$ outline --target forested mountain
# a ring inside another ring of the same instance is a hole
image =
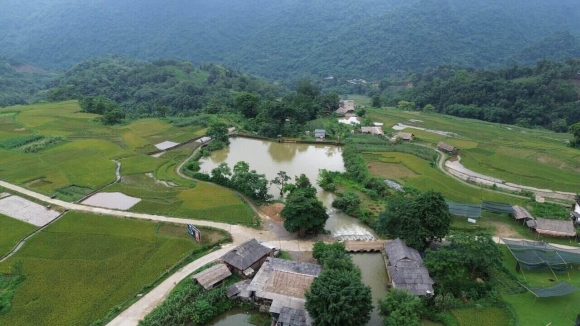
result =
[[[233,107],[234,96],[239,92],[256,93],[267,99],[275,99],[278,95],[278,88],[262,80],[236,71],[212,64],[202,64],[199,68],[187,61],[160,60],[148,62],[116,56],[105,56],[79,63],[64,73],[47,92],[47,100],[54,101],[100,96],[112,100],[121,105],[129,117],[164,115],[190,114],[203,108],[210,112]]]
[[[19,59],[44,68],[63,69],[83,60],[105,54],[118,54],[148,60],[163,58],[221,63],[254,74],[277,79],[297,78],[303,76],[363,78],[370,80],[446,64],[469,67],[500,67],[514,62],[533,63],[538,59],[559,58],[578,53],[578,38],[580,34],[580,1],[574,0],[328,0],[195,0],[101,0],[88,2],[72,0],[4,0],[0,16],[0,55]]]
[[[441,113],[501,123],[516,124],[527,127],[540,126],[561,132],[567,131],[569,126],[580,121],[580,59],[569,59],[563,62],[541,61],[533,67],[516,66],[500,70],[468,70],[446,66],[411,75],[404,83],[411,86],[405,91],[388,98],[389,104],[396,105],[401,100],[414,102],[411,106],[419,110],[434,110]]]
[[[52,75],[37,68],[20,63],[0,58],[0,107],[21,104],[27,104],[35,101],[43,96],[39,94],[45,87],[45,83],[51,79]]]

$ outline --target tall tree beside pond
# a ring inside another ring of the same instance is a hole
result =
[[[420,314],[422,306],[421,300],[416,296],[403,289],[391,289],[384,299],[379,299],[379,310],[381,315],[384,316],[384,326],[421,326],[420,318]]]
[[[285,188],[289,180],[291,180],[290,175],[289,177],[285,171],[279,171],[274,179],[270,181],[270,183],[276,185],[280,191],[280,197],[283,198],[285,190]]]
[[[280,215],[285,218],[284,225],[285,229],[290,232],[298,232],[301,237],[309,233],[318,233],[323,232],[326,221],[329,217],[323,204],[316,196],[316,190],[311,184],[308,178],[303,174],[296,178],[296,183],[291,187],[287,187],[290,192],[286,200],[286,204]]]
[[[394,238],[398,237],[404,239],[406,244],[418,250],[423,251],[433,240],[440,240],[448,234],[451,222],[451,215],[447,205],[441,193],[434,191],[428,191],[418,195],[414,198],[396,197],[390,199],[386,209],[379,217],[379,230],[384,233]]]
[[[222,122],[213,122],[209,127],[207,131],[206,135],[212,138],[213,141],[216,141],[221,142],[225,144],[229,144],[229,140],[228,129],[226,124]]]
[[[313,281],[310,290],[305,294],[306,298],[306,308],[313,320],[313,326],[333,326],[338,325],[361,326],[366,325],[370,319],[370,314],[373,308],[372,303],[371,288],[362,283],[357,269],[345,270],[341,268],[325,268],[321,274]]]

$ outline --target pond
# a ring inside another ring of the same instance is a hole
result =
[[[236,308],[225,312],[221,314],[212,320],[206,325],[210,326],[256,326],[248,322],[252,312],[240,308]]]
[[[268,180],[274,179],[279,171],[284,171],[293,178],[301,174],[305,174],[317,189],[319,199],[326,205],[330,217],[327,221],[325,228],[335,236],[360,238],[375,235],[371,228],[360,221],[332,208],[331,204],[334,199],[334,195],[321,189],[316,184],[319,170],[324,169],[341,172],[345,171],[342,156],[342,147],[322,144],[318,145],[291,143],[281,143],[237,137],[230,139],[230,146],[214,152],[209,157],[200,159],[201,172],[208,173],[222,162],[226,162],[231,168],[239,161],[244,161],[248,163],[251,169],[265,175]],[[275,198],[279,198],[279,190],[273,185],[269,191]]]

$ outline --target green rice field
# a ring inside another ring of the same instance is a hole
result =
[[[122,160],[122,173],[127,174],[152,172],[169,161],[163,158],[157,159],[142,154],[156,149],[155,144],[165,141],[181,142],[204,135],[206,129],[200,126],[176,127],[165,121],[158,119],[144,119],[120,126],[105,126],[95,121],[98,116],[81,112],[76,100],[63,102],[11,107],[0,109],[0,142],[12,142],[25,136],[36,135],[47,137],[61,136],[66,138],[64,142],[52,144],[36,153],[26,153],[18,147],[8,149],[0,147],[0,179],[26,186],[36,191],[51,195],[56,195],[63,199],[74,199],[74,191],[72,197],[62,193],[67,193],[66,188],[74,187],[91,190],[99,189],[115,180],[116,163],[112,159]]]
[[[384,123],[383,129],[388,133],[397,132],[390,128],[398,123],[434,130],[455,133],[452,137],[422,130],[408,128],[403,131],[415,134],[417,141],[427,143],[435,146],[440,141],[445,141],[459,148],[462,164],[471,170],[518,184],[548,189],[571,192],[578,192],[578,184],[580,184],[580,151],[567,146],[570,135],[543,130],[523,128],[511,125],[504,125],[485,122],[477,120],[458,118],[444,115],[402,111],[395,109],[369,109],[367,115],[375,121]]]
[[[0,256],[2,256],[10,251],[22,238],[36,230],[37,228],[36,226],[4,215],[0,214]]]
[[[188,235],[185,227],[169,224],[71,212],[29,240],[22,249],[4,263],[0,263],[0,273],[9,273],[11,264],[22,261],[25,280],[18,286],[12,301],[12,309],[6,314],[0,316],[0,325],[87,325],[105,316],[109,310],[136,296],[146,286],[154,282],[167,270],[203,245],[212,244],[227,237],[224,232],[204,230],[203,243],[197,243]]]

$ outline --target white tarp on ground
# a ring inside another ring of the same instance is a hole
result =
[[[111,193],[98,193],[88,198],[82,202],[82,204],[99,207],[114,209],[125,210],[129,209],[141,201],[140,198],[133,197],[117,192],[113,192]]]
[[[44,226],[61,214],[60,212],[46,208],[46,207],[23,198],[13,195],[0,199],[0,213],[7,216],[32,224],[38,226]]]
[[[346,119],[339,119],[338,122],[341,123],[345,124],[356,125],[360,124],[360,122],[358,118],[356,117],[350,117]]]
[[[164,141],[164,142],[157,144],[154,146],[160,150],[165,150],[175,146],[179,145],[179,143],[177,143],[169,141]]]

